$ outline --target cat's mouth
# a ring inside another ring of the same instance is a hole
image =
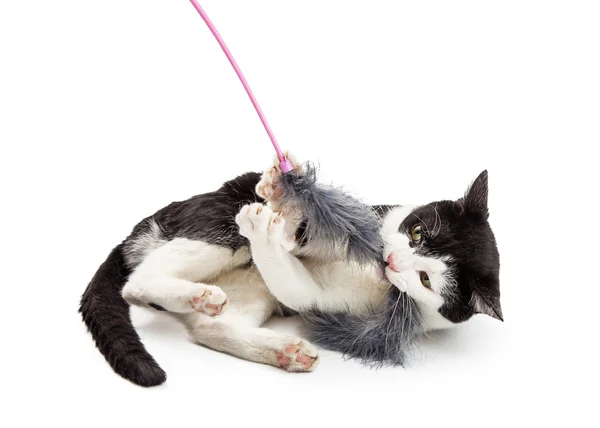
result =
[[[382,271],[382,279],[383,279],[393,285],[397,288],[402,292],[408,292],[408,285],[406,281],[403,277],[396,275],[399,273],[394,269],[390,267],[389,263],[384,262]]]
[[[400,272],[394,265],[389,263],[388,261],[384,261],[383,264],[383,268],[384,274],[387,278],[387,273],[385,272],[389,269],[391,272],[398,273]]]
[[[388,276],[386,271],[388,267],[388,263],[384,261],[377,269],[378,275],[380,279],[389,283],[391,283],[391,281],[389,277]]]

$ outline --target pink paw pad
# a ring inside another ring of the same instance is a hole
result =
[[[257,186],[257,193],[263,198],[270,201],[276,201],[280,200],[283,194],[282,186],[279,185],[280,180],[281,172],[277,166],[273,166],[271,169],[264,173],[261,180]]]
[[[316,350],[311,345],[303,341],[298,342],[300,343],[287,345],[284,349],[284,352],[275,351],[275,355],[280,366],[281,367],[289,371],[296,372],[309,371],[316,367],[318,363],[318,358]]]
[[[195,296],[190,299],[191,307],[196,311],[212,317],[219,315],[223,312],[228,303],[227,297],[221,292],[222,296],[220,295],[216,295],[209,290],[207,290],[203,295],[199,296]]]

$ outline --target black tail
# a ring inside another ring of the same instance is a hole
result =
[[[140,340],[130,320],[128,303],[123,299],[121,292],[125,281],[131,271],[125,263],[121,244],[110,253],[107,259],[100,267],[88,286],[82,297],[79,310],[100,351],[116,373],[138,385],[145,386],[153,386],[161,384],[166,381],[166,374],[146,350]]]

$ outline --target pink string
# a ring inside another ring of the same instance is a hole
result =
[[[281,151],[274,135],[251,89],[241,70],[232,55],[224,41],[206,13],[196,0],[190,0],[214,36],[224,52],[239,78],[251,101],[269,137],[274,147],[280,162],[280,167],[284,173],[288,172],[293,168],[289,161],[285,159]]]

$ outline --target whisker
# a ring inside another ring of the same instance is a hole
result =
[[[390,290],[393,285],[394,287],[394,284],[390,282],[390,283],[387,288],[382,295],[382,296],[378,304],[382,304],[381,303],[386,296],[387,294]]]
[[[410,213],[413,215],[420,221],[422,225],[425,230],[424,230],[426,234],[430,235],[429,229],[427,225],[419,216],[414,213]]]
[[[404,314],[406,314],[407,313],[406,308],[406,297],[401,295],[402,299],[402,309]],[[405,321],[403,318],[401,325],[401,336],[399,337],[403,338],[404,336]],[[399,342],[396,344],[396,348],[399,346],[401,346],[401,342]]]
[[[402,296],[402,292],[400,292],[399,296],[394,306],[394,308],[392,312],[392,315],[388,324],[386,331],[386,337],[385,348],[387,349],[388,346],[389,334],[390,329],[392,321],[393,321],[396,310],[399,302]]]
[[[441,218],[437,209],[437,202],[434,206],[434,210],[436,215],[436,224],[437,226],[438,222],[439,219],[439,223],[437,231],[435,229],[435,224],[434,227],[434,235],[433,237],[437,236],[441,230],[442,224]]]

